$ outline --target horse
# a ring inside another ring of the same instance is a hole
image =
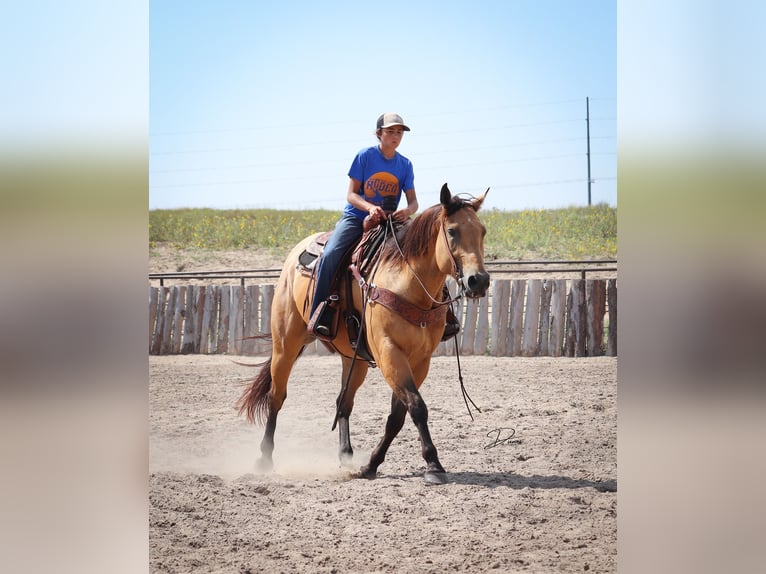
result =
[[[447,483],[446,471],[441,464],[428,427],[428,409],[419,391],[428,373],[432,354],[440,342],[445,325],[446,306],[451,302],[444,289],[447,276],[455,277],[464,296],[475,298],[485,296],[489,285],[489,275],[484,267],[484,239],[486,231],[477,214],[489,190],[476,199],[453,196],[445,182],[440,194],[440,203],[426,209],[384,240],[372,279],[355,281],[344,273],[337,291],[347,294],[347,280],[352,282],[352,301],[338,301],[341,314],[350,305],[361,311],[368,350],[392,391],[390,410],[382,438],[372,452],[368,463],[360,468],[358,477],[375,478],[390,446],[409,414],[418,431],[426,467],[424,479],[429,484]],[[261,456],[256,465],[261,472],[273,469],[274,437],[278,414],[285,401],[289,374],[305,346],[315,339],[308,331],[312,279],[298,271],[298,258],[319,234],[314,234],[298,243],[289,253],[275,288],[271,311],[271,355],[252,382],[246,386],[236,405],[240,415],[245,414],[250,423],[266,425],[260,446]],[[364,381],[371,363],[357,359],[344,322],[339,320],[337,336],[330,344],[342,357],[342,387],[336,405],[336,420],[339,430],[339,457],[342,464],[349,464],[353,456],[349,425],[355,394]]]

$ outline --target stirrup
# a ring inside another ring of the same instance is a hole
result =
[[[336,307],[339,299],[338,295],[333,294],[326,300],[320,303],[311,318],[307,327],[308,332],[312,335],[324,341],[332,341],[337,334],[337,325],[335,322],[337,310]]]
[[[460,329],[460,324],[457,321],[453,322],[446,322],[444,332],[442,336],[441,341],[446,341],[454,337],[459,333]]]

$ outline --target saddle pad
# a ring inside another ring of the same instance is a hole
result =
[[[330,230],[322,233],[313,241],[309,243],[304,251],[299,256],[298,261],[299,265],[298,266],[301,271],[310,275],[316,264],[317,259],[322,253],[327,241],[332,233]]]

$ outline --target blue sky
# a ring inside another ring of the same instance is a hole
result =
[[[376,142],[373,126],[379,113],[397,110],[412,129],[399,148],[415,165],[415,182],[421,208],[436,203],[442,183],[448,182],[453,192],[476,194],[491,186],[486,206],[502,209],[549,208],[587,204],[586,97],[590,98],[592,202],[616,205],[616,57],[616,1],[418,1],[375,3],[328,1],[190,3],[170,0],[150,2],[150,191],[149,208],[202,207],[226,208],[341,209],[345,202],[348,168],[357,151]]]

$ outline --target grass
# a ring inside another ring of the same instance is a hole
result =
[[[564,209],[512,211],[490,210],[480,212],[480,216],[487,229],[485,244],[485,256],[487,260],[516,260],[613,259],[617,257],[617,236],[616,209],[603,204],[590,207],[572,207]],[[176,209],[172,210],[150,210],[149,215],[149,234],[150,248],[160,243],[181,249],[229,250],[263,248],[284,255],[302,238],[315,232],[332,229],[340,215],[339,211],[319,210],[292,211],[259,209],[250,210]]]

